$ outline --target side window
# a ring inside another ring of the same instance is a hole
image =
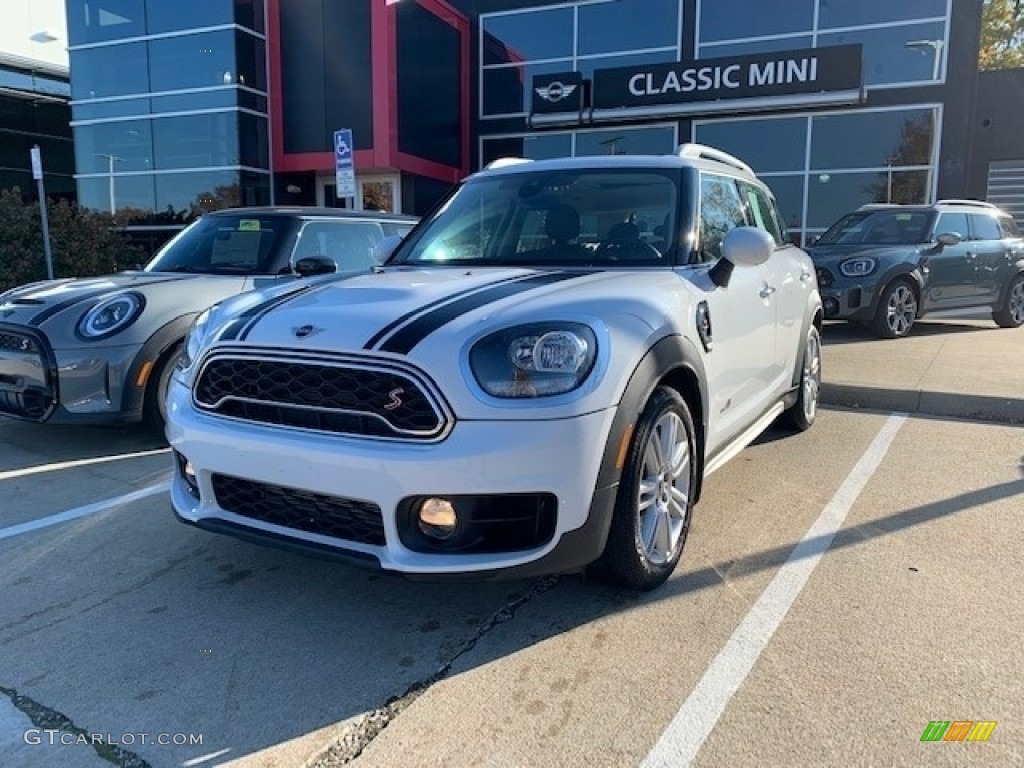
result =
[[[758,227],[768,232],[773,238],[777,246],[784,243],[783,235],[776,218],[770,198],[763,190],[756,186],[747,182],[739,182],[745,196],[753,222]]]
[[[708,174],[701,174],[701,245],[704,261],[712,261],[720,258],[722,241],[729,230],[747,224],[744,211],[744,206],[738,190],[736,181],[732,179]]]
[[[306,223],[302,229],[292,254],[292,263],[301,259],[316,256],[322,256],[330,258],[335,262],[338,272],[344,272],[368,270],[376,264],[373,255],[373,248],[384,237],[379,224],[371,221],[338,220],[336,221],[315,221]]]
[[[995,218],[988,214],[970,214],[971,223],[973,231],[973,239],[980,240],[1000,240],[1002,236],[999,226]]]
[[[1005,216],[999,216],[998,221],[1004,238],[1021,238],[1021,232],[1016,222],[1012,217],[1003,215]]]
[[[944,234],[950,234],[954,233],[960,235],[961,239],[966,240],[971,239],[971,234],[969,229],[967,215],[964,213],[942,213],[938,218],[934,231],[934,237]]]

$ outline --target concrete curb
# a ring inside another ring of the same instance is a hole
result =
[[[1010,398],[918,390],[891,389],[841,383],[822,382],[821,402],[825,404],[853,408],[904,412],[908,413],[1015,424],[1024,424],[1024,398]]]

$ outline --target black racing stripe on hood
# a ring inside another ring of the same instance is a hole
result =
[[[459,291],[420,306],[406,313],[382,328],[369,339],[362,348],[367,350],[371,349],[383,339],[401,326],[415,317],[423,314],[441,305],[468,295],[485,290],[494,286],[519,281],[531,276],[531,274],[506,278]]]
[[[380,351],[390,352],[398,354],[407,354],[430,334],[460,316],[491,303],[535,289],[567,280],[575,279],[592,274],[592,272],[555,272],[536,274],[517,281],[497,285],[444,305],[418,318],[397,332],[379,347]]]
[[[227,340],[244,339],[243,334],[248,334],[251,325],[263,317],[267,313],[282,304],[301,294],[308,292],[315,286],[304,285],[294,290],[290,291],[283,295],[274,296],[249,308],[233,318],[225,329],[218,336],[218,340]]]
[[[106,295],[122,292],[126,292],[160,283],[180,280],[182,277],[176,276],[130,285],[111,287],[87,292],[54,304],[50,305],[27,321],[28,326],[37,327],[59,313],[76,305],[96,299]]]
[[[237,338],[240,342],[246,340],[257,324],[263,320],[268,314],[295,299],[326,287],[325,282],[306,285],[284,296],[278,297],[273,301],[268,303],[253,313],[252,308],[247,314],[252,313],[249,317],[248,322],[240,326]]]

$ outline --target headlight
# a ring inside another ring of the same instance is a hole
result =
[[[594,332],[583,323],[539,323],[513,327],[490,335],[477,342],[470,351],[470,367],[477,381],[484,391],[493,396],[504,398],[528,398],[558,395],[574,390],[582,384],[593,369],[597,353],[597,341]]]
[[[209,320],[212,308],[207,308],[196,317],[185,336],[181,354],[177,365],[178,369],[183,371],[191,368],[201,355],[206,345]]]
[[[78,326],[78,332],[85,339],[94,340],[104,338],[119,332],[131,325],[141,313],[144,306],[144,300],[141,295],[133,293],[124,293],[104,300],[92,307],[81,319]]]
[[[867,276],[874,272],[877,266],[877,261],[872,258],[853,258],[842,262],[839,266],[839,270],[844,276],[854,278]]]

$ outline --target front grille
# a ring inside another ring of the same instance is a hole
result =
[[[28,353],[37,352],[38,348],[35,342],[32,338],[23,335],[4,332],[0,332],[0,350],[10,351],[20,353]]]
[[[361,436],[415,439],[431,439],[439,436],[446,425],[445,419],[421,386],[409,376],[399,371],[345,364],[257,358],[217,357],[209,361],[199,375],[194,396],[198,407],[229,417],[278,425]]]
[[[308,492],[214,473],[212,481],[217,503],[222,509],[238,515],[276,525],[343,540],[373,545],[384,545],[385,539],[381,510],[377,505],[367,502]]]
[[[49,358],[42,341],[29,334],[6,329],[0,331],[0,414],[31,420],[46,420],[55,405],[55,395]]]

